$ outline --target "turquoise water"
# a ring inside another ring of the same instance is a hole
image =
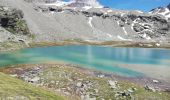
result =
[[[48,62],[55,62],[62,61],[68,63],[76,64],[81,66],[82,67],[96,69],[96,70],[112,72],[119,75],[128,76],[132,77],[143,76],[142,72],[138,72],[134,71],[131,70],[126,67],[122,67],[121,64],[137,64],[142,65],[140,64],[146,65],[144,64],[150,65],[169,66],[170,64],[170,50],[164,49],[157,49],[137,48],[123,48],[103,47],[99,46],[79,45],[70,45],[68,46],[59,46],[47,47],[29,48],[17,51],[11,52],[1,52],[0,55],[0,66],[6,66],[18,64],[29,64],[31,63],[36,64]]]

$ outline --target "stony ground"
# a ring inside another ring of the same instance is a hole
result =
[[[48,89],[58,94],[60,94],[66,97],[70,100],[101,100],[116,100],[114,99],[121,100],[169,100],[170,96],[168,92],[169,91],[164,92],[160,89],[159,88],[148,85],[143,86],[129,81],[121,80],[120,80],[116,77],[109,74],[105,74],[103,73],[90,70],[77,68],[78,67],[73,65],[59,64],[43,64],[39,65],[24,65],[14,66],[11,68],[1,69],[2,72],[9,74],[14,77],[16,77],[29,83],[39,87],[43,87]],[[157,80],[153,80],[154,84],[158,84],[160,82]]]

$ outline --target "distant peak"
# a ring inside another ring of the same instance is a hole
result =
[[[85,6],[98,7],[104,7],[96,0],[71,0],[74,4],[78,6],[81,5],[84,7]]]
[[[63,0],[56,0],[56,2],[55,3],[51,3],[50,5],[63,6],[76,7],[89,7],[100,8],[104,7],[96,0],[71,0],[66,2]]]
[[[170,4],[166,7],[159,7],[151,10],[150,13],[154,14],[158,14],[162,15],[167,19],[169,19],[170,17]]]
[[[170,2],[169,5],[167,7],[170,11]]]

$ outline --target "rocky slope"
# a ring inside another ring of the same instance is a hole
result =
[[[38,87],[43,87],[53,92],[62,94],[62,96],[65,96],[69,98],[68,100],[156,100],[169,100],[170,96],[168,93],[169,89],[169,83],[165,84],[163,81],[159,80],[155,80],[144,78],[138,78],[140,79],[133,78],[123,77],[107,73],[104,73],[87,69],[83,69],[78,67],[77,65],[63,64],[59,63],[61,64],[50,64],[28,65],[21,65],[10,68],[4,69],[0,69],[0,71],[20,79]],[[50,99],[53,100],[58,100],[56,99]]]
[[[13,45],[13,46],[17,46],[12,44],[15,43],[21,46],[22,44],[27,45],[30,40],[31,33],[30,33],[28,28],[24,20],[23,21],[23,16],[24,16],[21,10],[10,8],[11,7],[0,6],[0,50],[5,49],[5,48]]]
[[[159,7],[151,10],[149,13],[154,14],[158,14],[163,16],[167,19],[170,19],[170,4],[166,7]]]
[[[144,41],[161,42],[165,42],[170,41],[169,36],[170,38],[170,20],[169,20],[163,16],[158,14],[144,13],[140,11],[128,11],[112,9],[105,7],[101,5],[95,0],[72,0],[68,2],[64,2],[61,0],[42,0],[38,1],[32,0],[1,0],[0,5],[9,6],[22,10],[24,14],[24,19],[25,19],[30,30],[35,36],[34,42],[39,42],[46,41],[54,42],[64,40],[72,40],[95,41]]]

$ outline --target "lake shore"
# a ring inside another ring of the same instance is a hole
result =
[[[148,76],[133,77],[130,77],[122,76],[112,73],[94,70],[94,69],[83,68],[80,66],[71,64],[67,64],[63,62],[49,61],[50,62],[46,61],[43,62],[44,59],[42,59],[43,64],[27,64],[15,65],[7,66],[3,68],[0,68],[0,72],[2,72],[11,76],[22,80],[26,82],[41,88],[44,88],[53,92],[57,94],[59,94],[69,99],[78,100],[83,99],[81,98],[96,99],[120,99],[125,98],[128,100],[133,99],[133,98],[141,100],[146,99],[152,99],[156,98],[161,99],[165,99],[170,98],[170,87],[169,83],[164,80],[160,78],[147,77],[152,75],[152,74],[157,72],[160,68],[152,73],[146,69],[148,68],[142,68],[142,71]],[[48,43],[32,44],[31,47],[27,47],[27,48],[55,46],[72,45],[80,45],[79,43],[75,42],[74,43],[68,42],[61,42],[59,43]],[[129,65],[127,66],[123,65],[119,65],[121,66],[136,71],[140,71],[137,65]],[[126,47],[122,41],[122,46],[119,45],[115,43],[115,45],[99,45],[100,46],[124,47]],[[99,44],[83,44],[82,42],[82,45],[97,45]],[[163,74],[162,72],[157,75],[159,75]],[[166,62],[170,62],[168,61],[163,61]],[[103,90],[107,90],[108,91],[103,91]],[[148,47],[151,48],[153,47]],[[17,56],[20,57],[22,56]],[[47,62],[46,64],[44,63]],[[145,95],[144,97],[142,96]]]
[[[131,89],[134,87],[143,92],[136,91],[136,93],[135,94],[135,90],[133,90],[135,95],[138,95],[139,97],[145,92],[149,94],[155,94],[159,96],[158,94],[161,94],[165,92],[165,95],[167,92],[170,97],[169,90],[170,92],[170,87],[169,83],[166,82],[161,80],[157,80],[152,78],[146,77],[125,77],[113,74],[114,73],[107,73],[90,69],[80,68],[79,66],[70,64],[56,63],[53,63],[49,64],[38,64],[20,65],[12,66],[0,69],[1,72],[8,74],[14,77],[16,77],[27,82],[40,87],[44,87],[51,90],[62,94],[67,97],[70,97],[71,94],[73,96],[70,98],[78,98],[75,100],[79,100],[82,96],[86,96],[89,92],[85,91],[86,90],[81,91],[81,86],[83,83],[87,86],[86,82],[88,81],[94,83],[91,87],[93,87],[94,88],[89,88],[89,90],[94,91],[96,90],[96,85],[97,87],[106,88],[110,90],[106,92],[109,94],[113,92],[113,89],[116,96],[117,91],[122,91],[126,90]],[[115,88],[115,89],[110,88],[108,81],[111,80],[111,84],[113,81]],[[151,90],[146,90],[146,86],[150,86]],[[103,91],[98,94],[100,95],[104,95]],[[114,82],[118,82],[119,85],[115,85],[116,84]],[[105,95],[103,98],[107,97],[109,95]],[[99,89],[96,91],[100,91],[100,88]],[[79,92],[74,91],[75,89]],[[97,98],[96,96],[91,96]],[[80,88],[78,87],[80,84]],[[71,88],[71,90],[69,89],[67,88]],[[94,92],[91,94],[95,94]],[[59,83],[55,83],[58,82],[60,82]],[[62,84],[60,84],[61,81]],[[80,93],[83,92],[83,94]],[[134,97],[133,93],[132,94]],[[109,97],[112,98],[114,97]]]
[[[33,41],[26,44],[24,43],[7,42],[1,43],[0,46],[0,51],[11,51],[21,49],[27,48],[42,47],[58,46],[71,45],[93,45],[102,46],[119,47],[126,47],[127,49],[127,47],[131,48],[129,47],[138,48],[154,48],[169,49],[170,47],[170,43],[168,42],[164,42],[158,43],[158,42],[142,41],[135,41],[137,42],[131,41],[97,41],[81,40],[63,40],[65,41],[53,42],[48,41],[46,42],[33,42]]]

